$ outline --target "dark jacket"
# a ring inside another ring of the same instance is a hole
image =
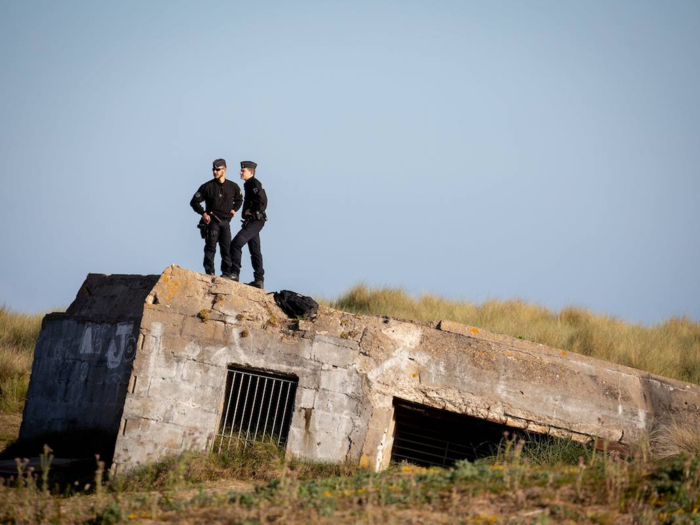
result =
[[[205,211],[201,204],[204,201],[206,205],[206,213],[216,215],[221,221],[230,221],[232,217],[230,210],[238,211],[243,203],[242,193],[238,185],[230,180],[225,180],[222,185],[217,179],[213,179],[200,186],[200,187],[190,201],[190,205],[196,213],[202,215]]]
[[[245,196],[243,206],[243,217],[245,218],[246,211],[250,211],[252,215],[258,212],[264,214],[267,207],[267,195],[260,181],[256,177],[252,177],[244,182]]]

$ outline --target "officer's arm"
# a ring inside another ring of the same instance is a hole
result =
[[[190,202],[190,206],[192,207],[194,211],[200,215],[204,215],[205,211],[201,204],[205,200],[204,191],[204,185],[202,185],[197,191],[192,198]]]
[[[238,185],[236,183],[234,194],[233,205],[232,209],[237,212],[241,207],[243,203],[243,198],[242,193]]]
[[[267,196],[265,191],[261,184],[258,181],[258,192],[256,196],[257,198],[257,211],[265,212],[267,205]]]

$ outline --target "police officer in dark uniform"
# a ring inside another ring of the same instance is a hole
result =
[[[230,222],[242,205],[243,200],[240,188],[235,182],[226,180],[226,160],[218,159],[213,162],[212,170],[214,179],[202,184],[189,203],[194,211],[202,216],[199,226],[205,239],[204,256],[204,267],[207,275],[215,275],[214,261],[217,243],[219,244],[221,255],[221,265],[222,277],[233,279],[230,252],[231,235]],[[201,204],[203,200],[206,204],[206,212]]]
[[[259,233],[264,226],[267,219],[265,211],[267,207],[267,195],[262,185],[255,175],[257,164],[251,161],[242,161],[241,166],[240,177],[244,182],[245,196],[243,206],[243,212],[242,227],[231,243],[230,251],[232,260],[232,269],[233,279],[238,282],[241,265],[242,247],[248,243],[254,275],[254,280],[246,284],[262,289],[264,285],[264,273],[260,239]]]

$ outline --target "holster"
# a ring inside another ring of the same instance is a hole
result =
[[[200,234],[203,240],[207,238],[207,233],[209,229],[207,224],[205,223],[203,219],[200,219],[199,224],[198,222],[197,227],[200,231]]]
[[[251,212],[250,216],[244,216],[245,218],[241,220],[243,228],[252,222],[259,220],[266,221],[267,217],[265,213],[260,211]]]
[[[219,229],[214,230],[210,226],[214,221],[214,217],[212,214],[212,221],[207,225],[202,218],[196,227],[200,230],[201,237],[207,242],[216,242],[218,239]],[[220,221],[217,217],[215,222],[220,223]]]

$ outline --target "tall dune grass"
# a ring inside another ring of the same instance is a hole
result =
[[[380,315],[425,321],[447,319],[498,333],[509,335],[628,366],[679,380],[700,384],[700,324],[685,317],[673,318],[653,326],[631,324],[610,316],[600,315],[576,307],[567,307],[558,312],[536,305],[517,300],[490,300],[479,304],[463,301],[446,300],[432,295],[412,296],[400,289],[390,288],[373,288],[363,285],[357,285],[335,300],[328,302],[331,307],[350,312],[371,315]]]
[[[4,306],[0,306],[0,412],[12,413],[21,410],[26,395],[33,356],[34,347],[41,327],[42,314],[24,314],[13,312]]]

